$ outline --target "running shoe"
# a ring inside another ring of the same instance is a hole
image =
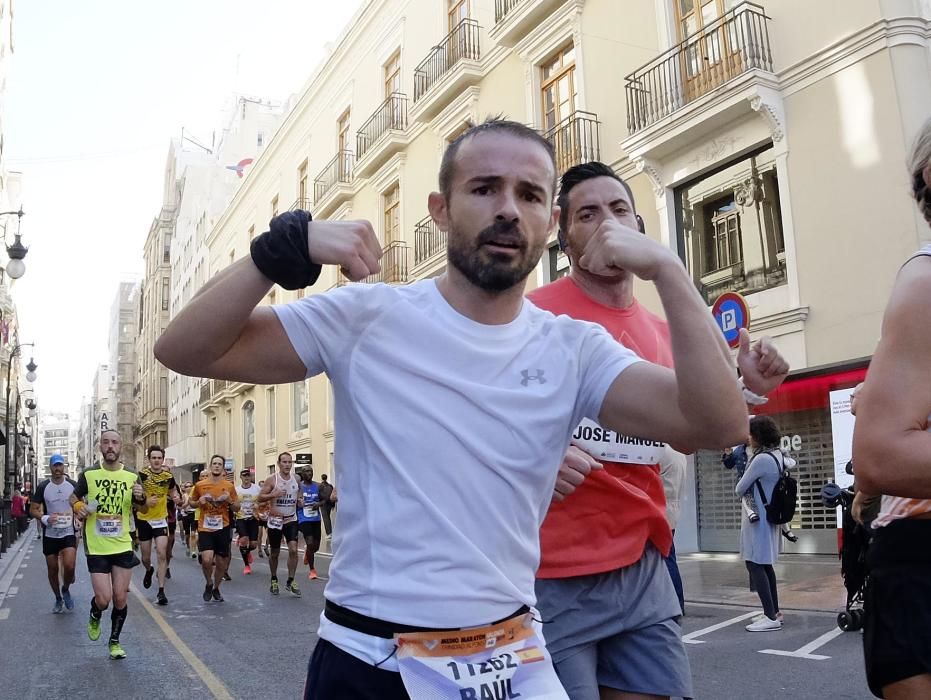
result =
[[[317,571],[313,568],[311,568],[308,575],[308,579],[310,580],[314,580],[318,578]]]
[[[226,573],[225,573],[222,580],[225,581],[232,581],[232,579],[229,574],[228,572]]]
[[[205,586],[205,588],[202,597],[205,603],[211,601],[213,590],[213,586],[209,584]]]
[[[54,614],[58,614],[63,612],[64,608],[63,599],[56,599],[52,612]]]
[[[761,619],[759,619],[746,626],[745,629],[750,632],[759,632],[776,631],[782,629],[783,624],[781,620],[776,619],[772,620],[765,616]]]
[[[213,600],[217,602],[224,602],[224,599],[221,593],[219,588],[214,588],[212,594]]]
[[[74,609],[74,601],[69,590],[62,590],[62,598],[66,609],[70,611]]]
[[[109,645],[109,655],[112,660],[118,660],[126,658],[126,653],[121,646],[118,641],[110,641],[108,647]]]
[[[286,585],[286,590],[296,597],[301,597],[301,592],[295,581],[292,581],[290,584]]]
[[[100,626],[101,620],[91,615],[87,625],[87,632],[88,636],[91,641],[97,641],[100,636]]]
[[[264,552],[266,556],[270,556],[270,546],[267,544],[266,543],[263,547]]]
[[[143,583],[144,588],[147,589],[151,588],[154,571],[154,567],[148,567],[144,576]]]
[[[166,579],[170,580],[171,578],[171,573],[170,568],[166,568]]]
[[[192,550],[191,553],[191,557],[192,559],[196,559],[198,557],[198,553],[197,550]]]
[[[272,595],[279,595],[279,582],[276,580],[272,580],[270,587],[270,591]]]
[[[245,575],[250,575],[252,574],[252,570],[250,565],[246,565],[244,568],[243,573]]]
[[[168,604],[168,599],[163,591],[159,591],[157,595],[156,601],[158,605],[164,606]]]

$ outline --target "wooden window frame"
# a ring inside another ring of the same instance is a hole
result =
[[[563,64],[563,57],[567,51],[576,49],[574,43],[570,41],[551,55],[549,59],[540,63],[540,74],[541,78],[540,89],[541,120],[542,130],[545,132],[554,127],[569,115],[558,114],[559,102],[554,101],[557,110],[553,124],[547,124],[546,94],[548,90],[555,87],[564,76],[569,75],[573,100],[572,114],[578,107],[578,90],[575,79],[575,73],[577,65],[575,57],[569,65],[563,65],[549,77],[545,77],[545,69],[557,60]]]

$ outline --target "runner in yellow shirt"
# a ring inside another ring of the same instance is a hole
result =
[[[169,530],[168,517],[168,498],[177,504],[180,500],[179,489],[170,471],[164,467],[164,451],[159,445],[151,445],[147,451],[149,465],[139,471],[139,479],[142,484],[147,500],[147,511],[138,515],[137,538],[140,544],[141,559],[145,569],[143,585],[146,589],[151,587],[155,568],[150,564],[151,560],[152,542],[155,541],[158,568],[157,575],[159,587],[156,600],[159,605],[167,605],[168,601],[164,591],[167,572]]]

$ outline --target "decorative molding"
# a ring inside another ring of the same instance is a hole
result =
[[[764,97],[756,93],[749,101],[751,109],[758,113],[766,122],[770,130],[774,143],[782,140],[784,136],[782,108],[782,104],[777,108],[774,103],[764,101]]]
[[[748,207],[763,199],[762,184],[758,176],[752,175],[734,185],[734,196],[736,204],[742,207]]]
[[[392,183],[400,180],[406,158],[406,151],[401,151],[393,156],[370,178],[369,183],[376,193],[382,196]]]
[[[456,133],[467,121],[474,122],[478,121],[477,107],[481,88],[477,85],[473,85],[464,90],[430,122],[430,127],[441,139],[441,149],[445,149],[446,143],[452,135]]]
[[[665,187],[660,169],[656,162],[643,158],[638,158],[633,161],[637,172],[646,175],[650,182],[656,197],[662,197],[665,193]]]
[[[749,330],[752,332],[757,332],[775,329],[781,329],[787,332],[792,332],[803,330],[810,311],[810,307],[804,306],[772,314],[756,319],[752,319]],[[787,328],[794,325],[796,328]]]
[[[334,220],[347,220],[352,216],[353,206],[352,199],[339,207],[327,218]]]

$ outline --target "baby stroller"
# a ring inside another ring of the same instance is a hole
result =
[[[833,482],[829,482],[822,488],[821,497],[825,506],[833,508],[840,506],[842,510],[842,541],[840,553],[841,571],[847,593],[846,609],[837,615],[837,626],[844,631],[859,631],[863,625],[863,607],[864,593],[868,578],[868,571],[866,561],[867,548],[871,537],[868,529],[856,522],[852,517],[851,510],[854,494],[853,489],[843,489]]]

